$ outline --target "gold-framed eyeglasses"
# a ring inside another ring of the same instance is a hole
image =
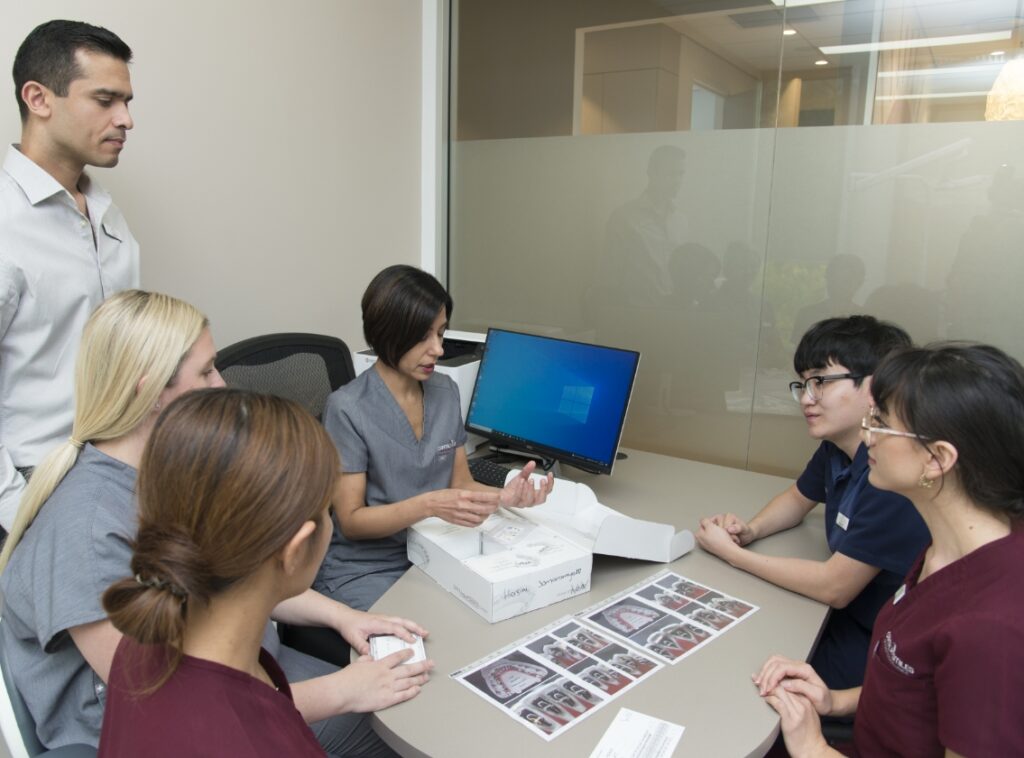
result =
[[[812,402],[816,402],[822,398],[825,384],[847,379],[856,380],[863,378],[863,376],[848,372],[846,373],[808,377],[805,381],[795,381],[790,383],[789,388],[794,399],[798,404],[806,393]]]
[[[872,434],[878,434],[915,439],[921,441],[927,441],[930,439],[916,433],[896,430],[888,427],[883,424],[876,408],[872,407],[867,415],[862,418],[861,427],[864,432],[864,443],[869,446],[872,444]]]

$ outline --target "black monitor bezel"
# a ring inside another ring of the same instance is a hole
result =
[[[560,462],[589,473],[611,475],[614,467],[634,389],[641,356],[639,351],[513,330],[489,327],[481,356],[476,379],[468,408],[465,430],[491,440],[499,445]],[[609,461],[605,462],[583,457],[566,450],[484,427],[475,426],[471,419],[479,384],[489,350],[491,332],[498,332],[523,336],[543,340],[573,344],[628,354],[635,356],[627,397],[619,418],[615,442]]]

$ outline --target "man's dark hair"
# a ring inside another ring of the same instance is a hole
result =
[[[444,307],[446,318],[450,320],[453,307],[452,299],[437,279],[420,269],[406,265],[393,265],[378,273],[367,287],[362,299],[363,330],[365,339],[385,365],[396,369],[401,357],[425,337],[438,313]]]
[[[946,441],[956,448],[959,457],[953,470],[962,491],[976,504],[1019,523],[1024,517],[1024,402],[1024,367],[994,346],[950,343],[897,351],[883,361],[875,373],[871,386],[874,403],[882,413],[894,415],[912,432],[923,437],[918,442],[928,448],[933,441]]]
[[[824,369],[829,363],[840,364],[850,372],[862,378],[873,374],[880,361],[893,350],[910,347],[912,342],[908,334],[901,328],[891,323],[879,320],[869,315],[854,315],[823,320],[813,325],[802,337],[794,355],[794,370],[801,375],[807,371]]]
[[[28,35],[19,48],[14,60],[13,71],[16,98],[22,121],[27,121],[28,109],[21,96],[21,91],[26,82],[37,81],[61,97],[67,96],[70,83],[82,75],[76,59],[76,51],[83,50],[104,54],[121,60],[127,63],[131,61],[132,51],[117,35],[104,28],[77,21],[53,20],[39,25]]]

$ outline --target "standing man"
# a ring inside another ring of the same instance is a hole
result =
[[[128,64],[133,53],[124,42],[109,30],[80,22],[57,20],[38,25],[23,42],[14,59],[13,76],[22,125],[21,143],[9,147],[0,172],[0,527],[11,528],[28,474],[52,448],[72,431],[74,366],[83,325],[96,306],[116,291],[139,285],[138,245],[110,196],[84,170],[86,166],[115,167],[133,123],[127,107],[132,95]]]

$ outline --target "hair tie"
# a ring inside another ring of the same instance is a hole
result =
[[[77,439],[73,436],[68,436],[68,443],[80,451],[84,447],[84,443],[80,440]]]
[[[144,578],[137,573],[134,578],[137,583],[144,587],[160,591],[167,590],[173,595],[180,598],[184,601],[187,597],[187,592],[181,587],[172,582],[166,581],[151,577],[149,578]]]

